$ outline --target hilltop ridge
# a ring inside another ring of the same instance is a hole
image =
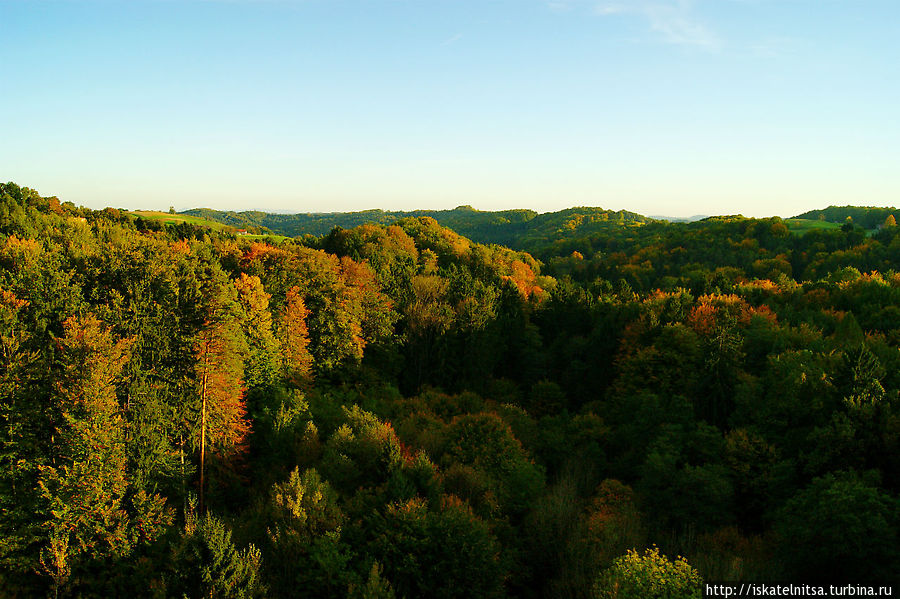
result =
[[[575,207],[553,212],[540,214],[530,209],[516,209],[500,211],[482,211],[466,205],[449,210],[386,211],[378,209],[350,212],[279,214],[256,211],[221,211],[205,208],[187,210],[180,214],[203,218],[240,228],[263,227],[277,234],[293,237],[308,234],[319,236],[327,234],[336,227],[350,228],[365,224],[390,224],[403,218],[429,216],[435,219],[438,223],[480,243],[504,245],[516,249],[528,249],[574,235],[582,236],[625,225],[639,226],[657,220],[626,210],[615,211],[598,207]]]

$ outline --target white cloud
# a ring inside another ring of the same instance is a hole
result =
[[[703,24],[696,14],[694,0],[631,0],[616,2],[602,2],[594,7],[594,13],[603,17],[622,16],[638,16],[644,19],[651,30],[667,43],[690,46],[711,50],[721,48],[722,42],[718,36]]]
[[[465,36],[461,33],[458,33],[445,40],[440,44],[443,46],[447,46],[453,44],[457,42]]]
[[[548,2],[547,5],[549,9],[555,12],[566,12],[570,11],[572,7],[570,2],[562,0],[554,0]]]
[[[628,7],[621,4],[609,3],[605,3],[595,7],[594,11],[597,15],[606,16],[620,14],[628,12]]]

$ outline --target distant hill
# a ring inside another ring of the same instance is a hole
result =
[[[350,229],[366,224],[389,225],[408,217],[432,217],[440,225],[478,243],[500,245],[513,249],[526,251],[543,260],[577,251],[583,253],[594,247],[605,247],[608,239],[644,241],[664,233],[672,227],[708,227],[726,221],[747,219],[736,216],[649,217],[623,210],[615,211],[598,207],[577,207],[542,214],[526,209],[498,211],[481,211],[469,206],[460,206],[451,210],[386,211],[378,209],[353,212],[282,214],[259,211],[220,211],[204,208],[190,210],[180,213],[179,217],[217,223],[255,233],[269,233],[290,237],[309,235],[320,237],[328,234],[336,227]],[[879,228],[888,216],[900,214],[897,209],[887,207],[831,206],[824,209],[811,211],[783,221],[791,233],[802,235],[811,231],[837,229],[850,217],[857,226],[873,231]]]
[[[223,230],[231,232],[230,228],[223,222],[185,214],[175,214],[164,212],[148,210],[134,210],[128,212],[139,218],[158,221],[165,225],[176,225],[185,222],[197,226],[208,227],[217,230]]]
[[[868,229],[875,229],[882,225],[889,215],[900,216],[900,211],[893,207],[829,206],[828,208],[810,211],[796,216],[795,219],[819,220],[827,222],[842,224],[850,217],[855,225]]]
[[[263,227],[277,234],[293,237],[309,234],[319,236],[327,234],[336,227],[351,228],[364,224],[390,224],[402,218],[428,216],[434,218],[439,224],[479,243],[496,244],[518,249],[528,249],[545,245],[565,238],[580,237],[626,226],[639,226],[655,220],[629,211],[614,211],[596,207],[580,207],[542,214],[526,209],[499,211],[479,211],[467,205],[450,210],[385,211],[378,209],[355,212],[280,214],[256,211],[226,212],[204,208],[189,210],[179,214],[208,219],[238,228]]]
[[[652,215],[648,217],[656,220],[662,220],[670,222],[694,222],[709,218],[709,215],[695,215],[687,217],[678,217],[659,215]]]

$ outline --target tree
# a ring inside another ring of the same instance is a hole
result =
[[[666,425],[662,433],[650,447],[644,465],[640,469],[641,477],[638,488],[644,497],[647,516],[663,528],[694,527],[701,529],[728,523],[732,516],[733,488],[730,475],[722,461],[724,442],[718,430],[704,423],[698,423],[692,426]]]
[[[814,479],[810,485],[792,497],[779,512],[775,528],[781,539],[781,557],[790,569],[790,574],[808,580],[824,580],[846,582],[857,580],[889,580],[900,571],[897,547],[898,501],[852,470],[830,474]]]
[[[339,490],[351,493],[362,487],[376,487],[383,484],[399,474],[407,461],[408,451],[400,442],[391,424],[380,421],[375,415],[354,406],[342,410],[347,423],[343,425],[331,436],[325,447],[322,464],[323,473]]]
[[[278,329],[278,333],[281,344],[282,358],[286,379],[295,386],[305,386],[311,382],[313,359],[308,347],[309,343],[309,336],[306,322],[309,312],[300,293],[299,287],[295,286],[288,290],[285,304],[281,312]]]
[[[199,511],[205,510],[206,454],[208,446],[224,451],[234,450],[244,439],[249,430],[243,398],[243,367],[240,344],[241,334],[234,319],[216,315],[205,323],[198,336],[195,347],[197,380],[200,409],[200,416],[195,441],[200,451]]]
[[[402,309],[404,317],[403,325],[405,334],[408,366],[405,373],[411,380],[410,388],[416,390],[421,386],[432,371],[443,369],[446,365],[440,351],[439,338],[449,330],[454,318],[454,311],[447,301],[448,281],[436,275],[418,275],[411,278],[409,298]]]
[[[252,544],[243,550],[238,550],[232,540],[232,533],[221,520],[207,513],[198,519],[189,513],[184,533],[172,556],[173,571],[170,575],[170,596],[179,596],[212,599],[222,597],[242,599],[264,596],[266,590],[260,579],[261,552]]]
[[[364,585],[356,585],[351,583],[348,592],[348,599],[395,599],[396,595],[389,581],[383,577],[382,568],[376,560],[373,564],[369,572],[368,579]]]
[[[296,285],[309,312],[306,322],[310,340],[309,349],[314,358],[317,372],[326,372],[362,359],[364,348],[372,341],[389,336],[396,315],[388,298],[381,293],[371,269],[346,257],[342,259],[319,250],[296,246],[288,252],[278,249],[270,249],[260,254],[259,264],[247,265],[258,268],[268,290],[276,297],[286,297],[287,291]]]
[[[755,531],[761,529],[763,516],[771,499],[775,465],[777,460],[777,454],[775,448],[759,435],[745,429],[735,429],[726,434],[724,452],[726,464],[733,477],[735,494],[735,512],[739,522],[745,527]]]
[[[553,382],[545,379],[534,384],[531,389],[527,409],[536,419],[545,416],[551,416],[558,413],[566,407],[566,396],[560,386]]]
[[[471,467],[477,472],[486,476],[489,482],[489,492],[494,495],[501,511],[510,514],[522,514],[528,509],[544,484],[544,471],[531,460],[519,441],[514,436],[508,424],[494,413],[465,414],[454,419],[445,431],[445,451],[441,461],[448,466],[454,463]]]
[[[498,597],[501,593],[504,576],[499,557],[499,546],[485,523],[472,514],[466,505],[452,497],[446,499],[439,510],[429,510],[424,500],[417,498],[388,506],[384,513],[375,517],[373,525],[373,539],[369,546],[370,553],[382,564],[398,595],[409,597],[433,597],[443,599],[458,597]]]
[[[233,283],[238,293],[238,301],[242,309],[242,320],[248,346],[248,354],[245,367],[244,380],[251,392],[255,390],[263,391],[272,387],[278,378],[279,370],[279,351],[278,342],[274,335],[271,315],[268,308],[270,296],[264,291],[260,278],[242,273]]]
[[[126,555],[137,542],[151,540],[168,519],[161,499],[141,493],[130,501],[140,512],[132,516],[126,501],[127,481],[126,425],[116,395],[115,382],[130,354],[131,339],[118,340],[91,314],[81,318],[71,317],[64,322],[64,336],[57,340],[59,361],[52,399],[62,416],[55,429],[56,446],[52,463],[42,468],[38,484],[49,507],[48,541],[40,561],[57,588],[64,583],[71,566],[82,560]]]
[[[44,536],[36,517],[44,508],[40,495],[35,491],[33,482],[46,458],[42,445],[49,436],[45,418],[42,427],[39,414],[46,414],[45,400],[34,387],[39,375],[39,353],[32,348],[33,339],[20,313],[28,303],[0,287],[0,571],[12,575],[0,574],[0,586],[10,589],[22,588],[23,582],[19,574],[33,570],[37,560],[33,549]]]
[[[349,581],[350,549],[341,538],[341,526],[344,521],[344,516],[337,504],[337,496],[328,483],[323,481],[316,470],[310,469],[301,474],[296,468],[286,481],[273,486],[267,508],[266,519],[268,526],[268,550],[265,571],[274,595],[291,596],[299,587],[312,596],[330,596],[345,589]]]
[[[616,559],[611,567],[601,573],[594,586],[595,597],[599,599],[700,599],[703,582],[697,571],[690,566],[684,558],[680,557],[673,561],[660,553],[658,547],[646,548],[642,554],[635,550],[630,550],[624,555]]]
[[[897,223],[895,218],[893,214],[889,214],[886,218],[883,224],[883,228],[897,227]]]
[[[843,394],[844,401],[848,407],[859,409],[869,408],[880,401],[886,392],[880,380],[886,375],[876,355],[863,344],[855,348],[846,350],[843,355],[842,363],[838,373],[838,380],[836,384]]]
[[[587,525],[588,541],[601,560],[608,562],[630,547],[643,541],[644,533],[640,514],[637,509],[632,488],[614,479],[606,479],[598,486],[588,512]]]
[[[513,595],[525,595],[529,589],[535,596],[571,597],[580,595],[590,587],[596,574],[597,553],[587,537],[582,501],[578,493],[576,477],[567,472],[541,496],[535,498],[532,509],[525,518],[521,529],[522,543],[520,565],[517,569],[515,582],[522,587],[513,591]]]

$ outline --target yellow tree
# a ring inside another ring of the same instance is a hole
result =
[[[294,286],[287,291],[286,302],[280,316],[278,331],[281,344],[282,358],[286,379],[295,386],[301,387],[311,382],[313,359],[308,347],[309,343],[309,336],[306,321],[309,311],[306,307],[298,286]]]

